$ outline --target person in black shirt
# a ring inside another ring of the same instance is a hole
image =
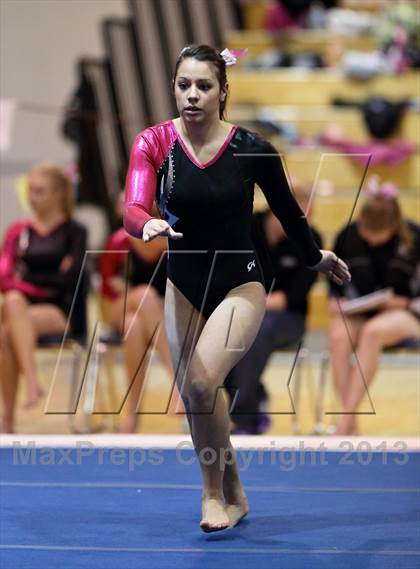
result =
[[[367,195],[358,219],[340,232],[336,239],[334,251],[346,261],[351,271],[352,281],[339,288],[331,282],[329,341],[333,379],[344,413],[340,416],[336,429],[336,435],[358,435],[358,426],[355,414],[375,375],[383,347],[395,345],[405,340],[420,338],[418,303],[420,292],[420,227],[414,223],[403,219],[398,201],[396,188],[389,183],[381,185],[375,177],[368,185]],[[365,295],[386,288],[392,288],[392,296],[373,310],[352,315],[342,316],[338,299],[350,299]],[[352,363],[350,356],[354,350],[357,354],[358,362]],[[359,367],[363,374],[361,378]]]
[[[33,168],[28,176],[28,198],[33,217],[15,222],[7,229],[0,255],[0,289],[4,295],[2,305],[0,343],[0,361],[2,369],[1,384],[4,402],[3,431],[12,431],[13,427],[19,372],[24,375],[27,385],[26,409],[35,406],[44,393],[38,382],[33,354],[38,336],[65,332],[67,318],[78,280],[86,248],[86,229],[71,218],[73,203],[73,190],[71,182],[65,173],[58,166],[45,164]]]
[[[252,347],[228,375],[224,383],[234,406],[231,410],[231,418],[234,423],[233,434],[261,434],[269,428],[270,422],[268,415],[260,411],[262,405],[266,406],[267,396],[261,378],[270,356],[275,349],[297,344],[304,334],[307,309],[307,296],[317,277],[316,273],[306,268],[298,249],[286,236],[281,224],[269,209],[253,215],[252,237],[263,269],[265,285],[267,294],[266,311],[262,324]],[[294,182],[294,193],[303,211],[306,211],[309,200],[309,191],[302,185]],[[311,228],[314,239],[320,248],[322,247],[321,237],[317,231]],[[307,219],[311,215],[307,212]]]

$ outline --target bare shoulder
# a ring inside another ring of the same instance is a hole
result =
[[[227,121],[222,121],[222,123],[223,127],[227,134],[229,134],[233,127],[234,127],[238,126],[234,124]]]

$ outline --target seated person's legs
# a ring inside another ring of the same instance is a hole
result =
[[[337,435],[355,434],[356,416],[357,410],[374,378],[379,364],[380,355],[384,347],[393,346],[404,340],[412,338],[420,339],[420,327],[418,319],[407,310],[397,309],[383,312],[378,314],[367,321],[361,330],[357,347],[359,366],[353,366],[349,378],[349,384],[344,402],[344,410],[346,414],[341,416],[337,425]],[[363,378],[359,375],[363,372]]]
[[[328,333],[331,373],[333,381],[339,400],[340,408],[343,409],[349,386],[349,378],[352,366],[352,355],[356,350],[359,335],[362,328],[366,321],[366,318],[361,316],[346,316],[345,319],[341,313],[336,312],[331,315],[329,324]],[[330,303],[333,308],[336,306],[336,300],[331,298]]]
[[[19,371],[17,363],[8,334],[4,325],[0,330],[0,368],[2,371],[0,379],[0,383],[2,398],[2,418],[0,424],[0,432],[10,433],[14,432],[15,413],[17,389],[18,385]]]
[[[38,337],[50,333],[60,333],[64,331],[66,326],[66,319],[63,312],[56,306],[48,303],[43,304],[31,305],[21,292],[11,291],[5,294],[4,308],[4,324],[20,369],[26,379],[28,387],[28,397],[26,407],[32,407],[42,395],[42,391],[36,379],[36,369],[33,354]]]
[[[122,333],[123,322],[125,327],[122,339],[127,377],[127,384],[130,390],[127,402],[127,413],[119,430],[123,432],[135,432],[138,418],[137,409],[149,357],[147,353],[150,347],[154,347],[171,380],[174,376],[164,324],[163,301],[155,289],[146,285],[140,285],[129,289],[126,300],[123,295],[115,300],[104,304],[104,314],[106,322]],[[178,403],[178,393],[175,387],[174,395],[171,400],[171,409],[175,411]],[[182,412],[182,403],[179,411]]]
[[[3,316],[0,345],[2,369],[2,393],[4,405],[2,429],[12,433],[14,426],[14,419],[19,373],[24,374],[28,384],[28,397],[24,408],[30,408],[37,403],[43,392],[38,382],[34,355],[37,339],[41,336],[53,333],[63,333],[66,327],[66,319],[64,313],[56,306],[49,304],[30,305],[20,292],[13,291],[6,294]],[[20,318],[15,317],[18,310]]]

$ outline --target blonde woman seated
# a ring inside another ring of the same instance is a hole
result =
[[[398,190],[391,182],[380,185],[377,177],[373,177],[368,185],[365,200],[357,220],[341,231],[336,240],[334,251],[348,264],[353,280],[342,287],[331,284],[329,340],[333,379],[344,412],[338,420],[336,435],[358,435],[357,410],[376,373],[381,352],[386,347],[396,345],[408,339],[420,339],[420,329],[418,303],[414,298],[419,295],[420,253],[420,227],[414,223],[403,219],[397,197]],[[358,314],[342,316],[337,299],[354,298],[385,288],[392,288],[391,296],[374,309]],[[357,355],[358,363],[350,358],[354,350]],[[361,378],[359,366],[363,375]]]
[[[35,407],[44,393],[39,383],[34,356],[34,351],[39,336],[65,332],[67,319],[81,268],[86,246],[86,230],[71,218],[73,207],[73,188],[70,180],[61,168],[54,165],[44,164],[33,168],[28,175],[28,195],[31,217],[13,223],[6,231],[0,255],[0,288],[3,294],[0,325],[0,349],[1,387],[3,403],[2,431],[13,433],[19,374],[25,378],[27,394],[25,408]]]
[[[119,432],[136,432],[138,417],[137,409],[149,357],[149,347],[154,347],[171,380],[174,376],[164,325],[163,302],[166,283],[166,239],[159,238],[148,244],[129,236],[123,227],[110,236],[100,260],[100,271],[102,282],[103,315],[106,322],[120,334],[124,351],[129,393],[127,399],[127,406]],[[182,412],[183,406],[179,400],[177,388],[174,384],[174,391],[168,413]]]

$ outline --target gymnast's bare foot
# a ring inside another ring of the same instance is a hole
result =
[[[202,498],[202,519],[200,523],[201,529],[205,532],[212,532],[227,529],[231,525],[223,503],[221,500],[214,498]]]
[[[38,383],[35,382],[28,385],[28,396],[26,401],[23,406],[24,409],[29,409],[35,407],[40,401],[44,397],[44,393]]]
[[[236,526],[249,512],[249,507],[247,498],[245,497],[241,503],[235,504],[226,504],[225,509],[226,507],[226,512],[229,518],[229,527],[232,528]]]
[[[225,505],[225,509],[229,519],[229,527],[232,528],[236,526],[249,512],[249,506],[247,498],[243,489],[240,485],[230,487],[230,489],[227,484],[224,484]]]

